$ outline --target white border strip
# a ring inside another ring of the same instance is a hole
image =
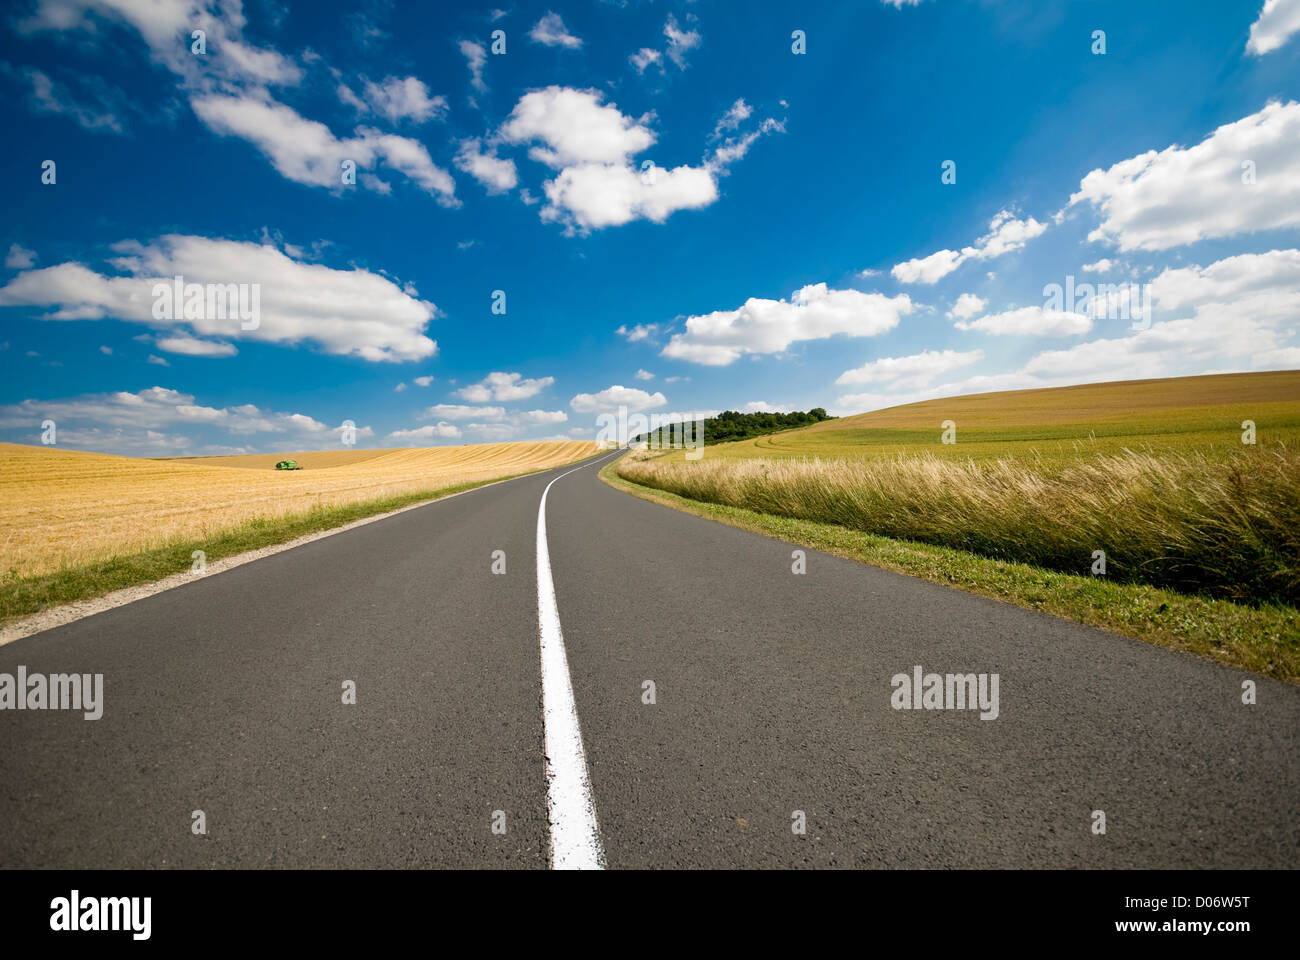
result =
[[[599,833],[555,594],[546,535],[546,506],[549,489],[557,481],[580,467],[553,478],[543,492],[539,505],[536,543],[538,604],[543,722],[551,848],[552,869],[605,869],[605,857]]]

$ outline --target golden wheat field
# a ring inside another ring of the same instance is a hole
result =
[[[333,506],[493,479],[572,462],[596,452],[593,442],[523,442],[374,451],[336,451],[261,456],[152,460],[32,446],[0,444],[0,571],[12,577],[26,577],[157,547],[172,540],[201,538],[248,521],[296,514],[320,506]],[[296,458],[305,469],[292,472],[274,471],[275,461]]]

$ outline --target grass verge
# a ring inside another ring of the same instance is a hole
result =
[[[646,500],[757,533],[1017,605],[1293,683],[1300,683],[1300,609],[1272,602],[1255,607],[1139,584],[1130,584],[1048,570],[1024,563],[1001,561],[965,551],[870,534],[827,523],[795,519],[740,508],[697,501],[629,481],[616,473],[617,459],[598,473],[608,485]]]
[[[304,512],[248,521],[203,538],[178,540],[153,549],[115,557],[92,565],[71,567],[26,578],[7,577],[0,582],[0,625],[58,606],[99,597],[120,589],[151,583],[191,568],[193,551],[202,549],[208,562],[280,544],[308,535],[426,501],[436,500],[482,486],[542,471],[532,470],[495,478],[338,505],[316,507]]]

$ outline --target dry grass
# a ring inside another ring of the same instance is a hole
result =
[[[971,395],[918,402],[820,423],[814,426],[706,448],[704,459],[742,457],[807,457],[863,459],[930,452],[937,457],[957,460],[1020,457],[1069,461],[1134,450],[1150,453],[1200,451],[1212,457],[1240,452],[1243,420],[1255,422],[1260,446],[1279,443],[1300,447],[1300,371],[1265,372],[1129,381]],[[942,422],[955,422],[957,444],[940,444]]]
[[[279,473],[269,467],[287,455],[255,458],[257,468],[213,463],[244,458],[200,458],[192,460],[147,460],[42,447],[0,444],[0,573],[12,580],[88,565],[180,541],[199,540],[252,521],[273,519],[308,511],[503,477],[574,461],[595,452],[595,444],[582,442],[525,442],[385,451],[343,451],[348,462],[326,466],[335,453],[326,451],[313,469]],[[312,453],[289,455],[313,465]]]
[[[629,457],[620,463],[618,473],[630,481],[695,500],[797,519],[834,524],[878,535],[927,543],[1066,572],[1089,573],[1095,549],[1105,551],[1107,578],[1121,582],[1144,583],[1249,602],[1300,599],[1300,454],[1281,445],[1267,449],[1248,448],[1231,456],[1165,452],[1158,455],[1130,451],[1063,463],[1016,459],[955,460],[925,454],[852,460],[718,459],[687,463],[667,458]]]
[[[158,458],[168,462],[204,466],[213,466],[271,470],[279,460],[295,459],[301,469],[315,469],[351,465],[400,451],[396,449],[368,449],[362,450],[344,449],[290,453],[236,455],[178,458]]]

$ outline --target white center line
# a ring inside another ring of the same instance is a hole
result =
[[[550,486],[581,466],[553,478],[544,490],[539,507],[536,544],[542,699],[552,869],[605,869],[605,857],[599,835],[594,805],[555,595],[546,536],[546,504]]]

